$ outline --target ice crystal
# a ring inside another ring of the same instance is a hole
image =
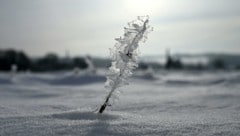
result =
[[[132,71],[138,67],[138,62],[137,64],[138,56],[138,50],[139,43],[140,41],[145,42],[147,38],[147,34],[154,29],[148,25],[149,20],[149,16],[139,16],[135,21],[129,22],[127,27],[124,27],[124,35],[121,37],[115,39],[117,42],[114,47],[110,50],[110,54],[112,59],[112,63],[107,76],[107,80],[105,84],[105,87],[110,90],[109,94],[108,94],[104,103],[99,109],[99,113],[102,113],[109,104],[109,100],[117,88],[128,84],[128,77],[132,75]]]

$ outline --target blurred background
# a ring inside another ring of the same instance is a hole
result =
[[[16,69],[19,71],[54,71],[78,69],[85,69],[93,66],[99,68],[107,68],[110,64],[109,48],[113,47],[115,43],[114,38],[119,37],[123,34],[123,27],[127,25],[127,22],[135,19],[140,15],[150,15],[150,25],[154,27],[154,31],[149,34],[149,40],[145,43],[140,45],[141,56],[140,60],[139,69],[148,69],[149,67],[153,69],[206,70],[235,70],[240,69],[240,0],[203,0],[199,1],[187,0],[180,1],[176,0],[123,0],[119,1],[115,0],[100,0],[96,1],[80,0],[43,0],[39,1],[25,0],[0,0],[0,71],[8,71]]]
[[[0,136],[28,136],[39,135],[46,136],[50,135],[87,136],[127,136],[138,135],[145,136],[160,135],[177,136],[182,135],[199,136],[240,136],[240,130],[240,0],[0,0]],[[111,64],[110,48],[114,47],[116,42],[114,39],[123,35],[127,23],[144,15],[149,15],[149,23],[154,29],[148,36],[146,43],[140,43],[139,50],[139,67],[129,79],[125,79],[130,72],[126,69],[122,71],[112,68],[112,73],[108,72],[108,68]],[[100,108],[108,96],[108,93],[112,95],[107,106],[105,113],[101,116],[95,114]],[[108,79],[106,83],[106,75],[108,75]],[[129,86],[123,86],[129,83]]]

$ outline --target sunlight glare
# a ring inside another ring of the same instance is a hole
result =
[[[129,13],[132,14],[137,15],[135,14],[140,15],[148,15],[153,16],[157,14],[158,8],[157,8],[159,3],[157,1],[153,0],[126,0],[126,7]]]

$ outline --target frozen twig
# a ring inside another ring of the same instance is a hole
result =
[[[103,113],[106,107],[110,106],[109,101],[111,97],[117,88],[128,84],[128,80],[127,82],[128,77],[132,75],[132,70],[137,68],[138,66],[137,61],[138,55],[138,51],[137,51],[139,44],[140,41],[146,42],[144,41],[147,39],[147,35],[153,28],[148,25],[149,20],[149,16],[139,16],[137,19],[129,23],[128,22],[128,27],[124,27],[124,33],[123,37],[117,38],[115,39],[117,42],[113,48],[111,50],[112,64],[110,68],[109,69],[109,73],[107,76],[106,86],[105,87],[110,90],[104,102],[101,106],[98,112]]]

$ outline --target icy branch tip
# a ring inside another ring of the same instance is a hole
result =
[[[112,63],[111,67],[109,68],[109,72],[107,76],[107,80],[105,84],[105,87],[110,90],[110,91],[105,100],[103,104],[99,109],[99,113],[103,113],[103,112],[107,106],[112,105],[108,102],[113,94],[114,96],[114,92],[118,92],[115,90],[120,87],[128,84],[128,77],[132,75],[132,70],[136,69],[138,66],[137,61],[138,57],[138,53],[137,49],[140,41],[145,42],[148,33],[154,29],[148,25],[149,21],[149,17],[147,16],[138,16],[137,20],[135,20],[131,22],[129,22],[127,27],[124,27],[124,35],[121,37],[115,39],[117,42],[114,47],[109,51],[111,51]]]

